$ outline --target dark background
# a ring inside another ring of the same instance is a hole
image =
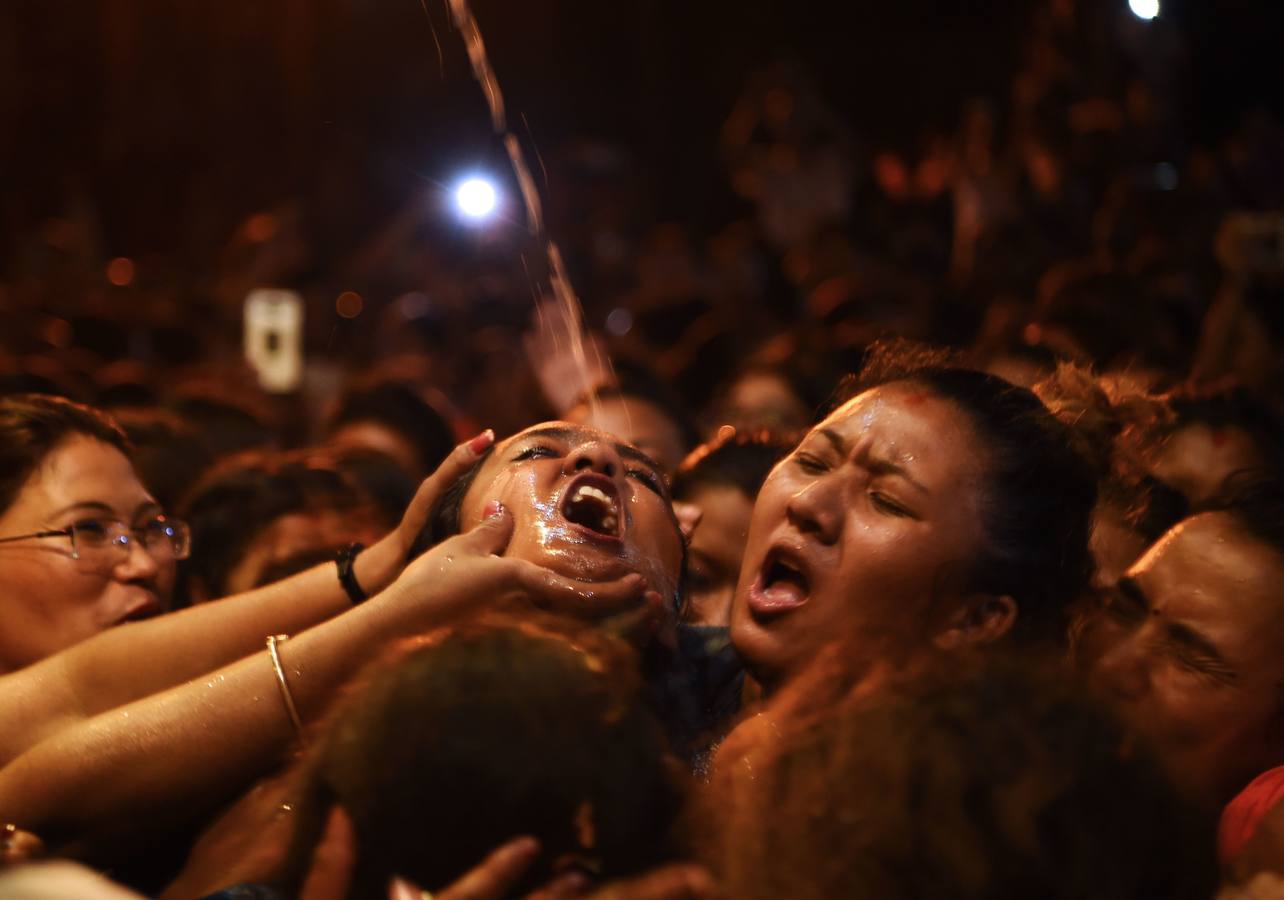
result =
[[[202,266],[246,215],[291,197],[306,198],[313,239],[328,253],[344,253],[425,181],[448,181],[469,164],[498,158],[482,101],[441,0],[428,0],[427,16],[417,0],[194,0],[177,4],[167,0],[8,0],[0,9],[0,167],[4,174],[0,253],[6,262],[40,222],[78,205],[91,211],[108,255],[162,256],[176,266]],[[554,149],[577,137],[603,140],[623,149],[648,186],[646,217],[703,224],[719,220],[731,198],[716,153],[717,132],[751,71],[781,56],[805,60],[825,96],[866,148],[911,147],[931,130],[953,128],[961,101],[978,95],[1004,100],[1033,5],[1019,0],[897,0],[893,2],[788,2],[777,0],[479,0],[474,4],[517,127],[544,153],[554,194],[561,171]],[[1257,103],[1280,109],[1284,72],[1284,5],[1277,0],[1165,0],[1161,20],[1146,27],[1170,29],[1185,45],[1182,104],[1192,134],[1214,144]],[[1098,28],[1135,27],[1123,0],[1081,0]],[[443,51],[440,63],[430,20]]]

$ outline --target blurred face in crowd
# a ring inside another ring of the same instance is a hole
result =
[[[0,631],[0,672],[24,667],[117,624],[156,615],[168,606],[175,577],[175,558],[163,541],[143,541],[136,538],[162,511],[140,482],[127,458],[115,447],[86,436],[72,436],[55,447],[22,487],[13,503],[0,517],[0,539],[79,526],[84,534],[76,557],[70,536],[32,538],[0,544],[0,611],[4,624]],[[91,546],[92,536],[105,534],[114,521],[136,530],[128,545]]]
[[[681,430],[665,412],[656,405],[636,397],[616,397],[603,398],[593,403],[582,403],[567,413],[567,421],[600,430],[643,451],[662,467],[664,472],[674,472],[687,452]]]
[[[1155,477],[1182,492],[1192,504],[1202,503],[1214,495],[1228,476],[1237,471],[1264,467],[1267,461],[1247,431],[1233,426],[1216,428],[1197,422],[1183,426],[1173,433],[1154,460],[1152,471]]]
[[[663,476],[656,463],[641,451],[600,431],[563,422],[535,426],[497,444],[478,472],[460,507],[460,527],[463,532],[481,523],[487,502],[498,499],[511,514],[516,525],[505,555],[525,559],[585,582],[612,580],[634,572],[644,575],[650,587],[666,599],[676,597],[684,548]]]
[[[952,404],[911,383],[899,382],[872,389],[855,397],[819,425],[770,473],[755,503],[731,620],[732,640],[756,677],[770,688],[798,673],[823,645],[842,639],[857,658],[868,659],[908,651],[935,635],[937,613],[951,605],[938,602],[953,592],[978,548],[985,460],[968,420]]]
[[[1246,533],[1229,513],[1211,512],[1189,518],[1168,532],[1122,577],[1109,602],[1109,617],[1095,628],[1090,672],[1096,685],[1130,726],[1147,738],[1180,787],[1213,802],[1223,802],[1263,770],[1284,761],[1284,596],[1284,557]]]
[[[701,511],[699,524],[690,540],[687,603],[683,618],[693,625],[726,626],[729,622],[732,603],[738,581],[753,509],[753,500],[738,487],[722,484],[706,484],[690,490],[684,500]]]
[[[273,520],[253,538],[244,556],[237,561],[225,578],[223,596],[239,593],[282,579],[324,561],[332,559],[338,550],[350,543],[374,544],[382,534],[371,514],[361,509],[338,509],[320,508],[305,512],[290,513]]]
[[[765,428],[784,430],[801,430],[809,424],[812,412],[784,378],[768,372],[752,371],[743,375],[733,383],[719,413],[719,424],[729,424],[739,429],[749,430]]]

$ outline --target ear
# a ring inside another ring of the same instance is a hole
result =
[[[993,643],[1008,633],[1015,624],[1018,612],[1017,604],[1010,595],[969,594],[965,596],[947,617],[932,637],[933,644],[940,649],[952,649],[968,645]]]
[[[674,500],[672,504],[684,542],[689,545],[692,537],[702,518],[703,512],[701,508],[695,504]]]

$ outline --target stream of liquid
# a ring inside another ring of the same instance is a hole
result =
[[[583,383],[588,384],[597,370],[590,362],[586,346],[582,308],[567,274],[559,248],[546,231],[541,200],[520,142],[509,128],[503,94],[487,53],[480,27],[467,0],[446,0],[453,24],[463,41],[474,77],[481,87],[491,115],[492,127],[502,142],[519,186],[531,235],[541,248],[546,259],[549,287],[569,332],[569,353]],[[588,397],[591,411],[596,418],[598,411],[598,400],[594,391],[590,391]]]

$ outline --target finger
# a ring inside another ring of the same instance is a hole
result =
[[[481,556],[486,555],[502,555],[513,533],[514,521],[512,516],[498,500],[491,500],[486,504],[483,520],[467,532],[450,539],[447,543],[465,554]]]
[[[300,900],[342,900],[347,897],[356,859],[355,834],[351,821],[341,807],[335,806],[329,815],[323,835],[314,852],[311,866],[298,896]]]
[[[493,445],[495,438],[493,430],[487,429],[469,440],[456,446],[432,474],[421,483],[403,516],[400,528],[408,535],[417,536],[422,529],[433,506],[444,492],[470,469],[477,461],[480,455]]]
[[[526,900],[565,900],[569,898],[580,897],[588,893],[592,885],[592,881],[585,873],[573,870],[558,876],[537,891],[527,896]]]
[[[463,876],[447,889],[433,895],[438,900],[500,900],[508,895],[520,880],[539,853],[539,843],[532,837],[521,837],[511,841],[494,851],[479,865]]]
[[[599,582],[586,582],[566,577],[543,567],[521,560],[512,560],[517,581],[516,587],[527,595],[529,601],[542,608],[584,618],[605,618],[619,613],[633,610],[642,602],[646,585],[646,578],[634,572],[615,580]]]
[[[703,867],[687,864],[677,864],[664,867],[630,880],[613,883],[590,895],[586,900],[700,900],[714,896],[715,886],[712,878]]]

